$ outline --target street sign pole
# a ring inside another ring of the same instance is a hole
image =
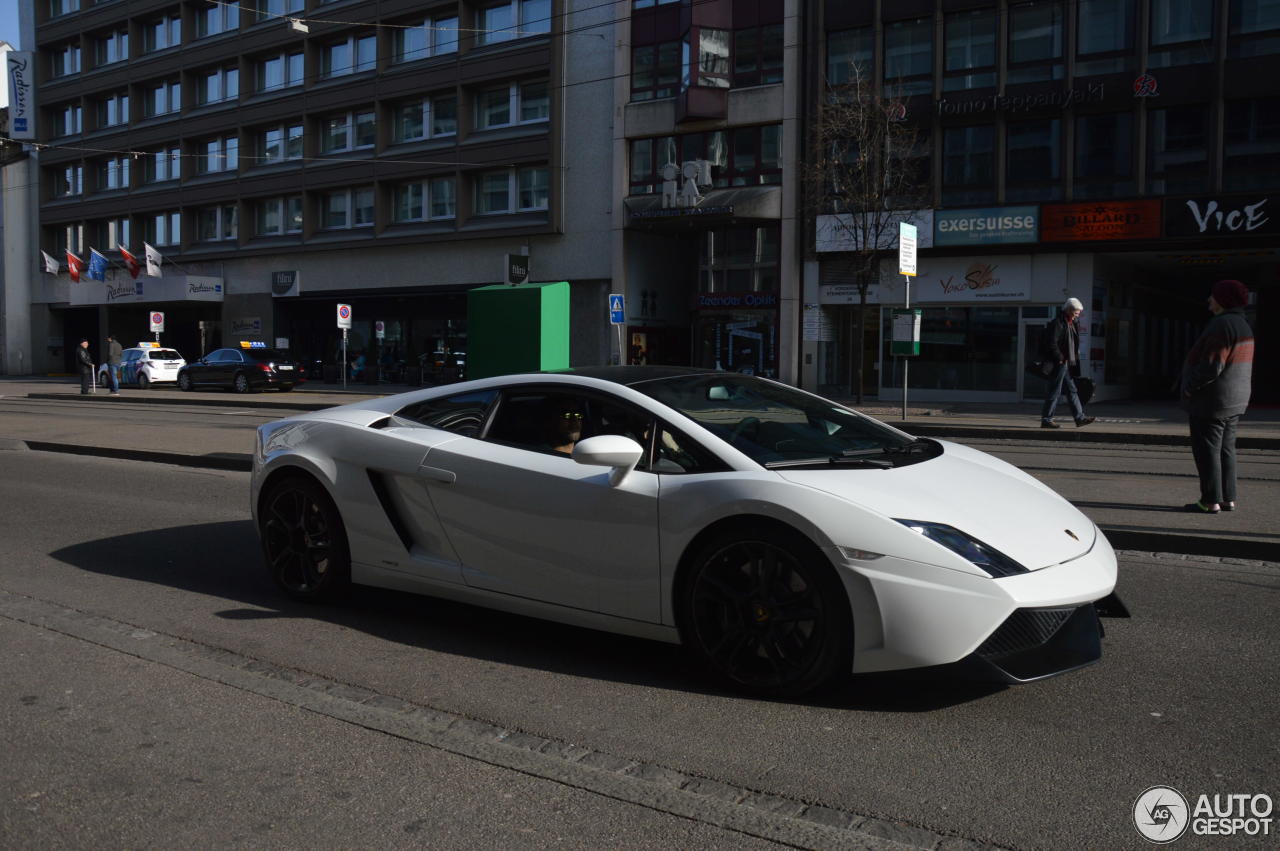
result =
[[[899,222],[899,274],[903,274],[905,282],[904,313],[910,313],[910,291],[911,277],[917,275],[917,226],[905,222]],[[919,334],[919,322],[912,319],[911,347],[898,346],[903,357],[902,420],[907,420],[909,384],[909,354],[918,354]],[[895,331],[899,325],[895,322]]]
[[[622,294],[609,294],[609,313],[610,323],[617,327],[618,341],[618,365],[626,365],[626,354],[624,334],[625,315],[624,298]]]
[[[342,330],[342,361],[340,365],[342,376],[342,386],[345,391],[347,387],[348,353],[348,336],[352,323],[352,310],[350,305],[339,303],[337,307],[337,327]]]
[[[343,352],[341,367],[343,389],[347,390],[347,376],[348,354],[348,329],[342,328],[343,338],[342,346]]]

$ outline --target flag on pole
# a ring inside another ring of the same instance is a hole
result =
[[[88,267],[87,276],[91,279],[105,282],[106,275],[106,271],[108,263],[107,258],[95,249],[91,247],[91,256]]]
[[[66,251],[67,261],[70,277],[73,282],[79,282],[84,266],[83,260],[68,249]]]
[[[144,242],[144,246],[146,269],[147,275],[153,277],[162,277],[161,268],[162,256],[156,248],[149,244]]]
[[[46,252],[42,251],[42,254],[44,262],[44,271],[50,274],[57,275],[60,271],[60,264],[56,259]]]
[[[137,257],[130,252],[124,245],[118,245],[118,249],[127,268],[132,278],[136,280],[140,271],[140,267]]]

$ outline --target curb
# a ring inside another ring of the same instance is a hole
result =
[[[156,396],[145,397],[140,395],[121,395],[113,397],[106,394],[91,394],[87,397],[83,397],[79,394],[53,393],[28,393],[25,398],[31,399],[61,401],[84,398],[86,402],[105,404],[191,404],[215,407],[250,408],[265,408],[304,411],[315,411],[339,406],[348,402],[324,403],[315,402],[271,401],[236,397],[225,399],[197,397],[187,398],[176,398]]]
[[[1103,531],[1114,549],[1201,555],[1280,562],[1280,543],[1239,540],[1203,535],[1139,532],[1100,524],[1099,528]],[[252,456],[247,453],[229,453],[201,456],[133,449],[121,449],[26,440],[0,441],[0,448],[20,449],[24,446],[30,450],[170,464],[181,466],[237,472],[252,472]]]

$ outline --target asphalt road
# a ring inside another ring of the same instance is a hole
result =
[[[1264,792],[1280,799],[1275,634],[1280,564],[1123,554],[1119,590],[1135,617],[1108,621],[1104,660],[1089,669],[1029,686],[1001,689],[903,675],[862,677],[820,704],[756,701],[709,690],[676,649],[392,592],[361,590],[344,607],[305,607],[276,594],[262,567],[246,504],[246,474],[26,451],[0,451],[0,674],[6,759],[0,761],[0,844],[14,848],[129,846],[382,847],[752,847],[769,839],[798,847],[848,847],[894,841],[922,847],[965,847],[965,841],[1019,848],[1144,847],[1131,822],[1132,803],[1146,787],[1166,783],[1188,794]],[[1178,848],[1276,847],[1267,840],[1184,837]]]

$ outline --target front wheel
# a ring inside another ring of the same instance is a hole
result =
[[[243,373],[237,373],[234,378],[234,391],[242,394],[250,392],[251,388],[247,376]]]
[[[193,388],[193,384],[188,374],[183,373],[178,376],[177,383],[180,390],[185,391],[191,391]]]
[[[321,485],[309,477],[290,475],[271,484],[263,495],[259,517],[259,534],[269,570],[278,585],[295,598],[315,601],[335,599],[345,592],[350,582],[350,558],[345,528],[337,508]]]
[[[851,670],[853,629],[848,598],[830,563],[816,546],[799,534],[770,529],[750,530],[743,528],[717,535],[698,550],[680,587],[677,610],[682,642],[712,674],[732,688],[759,696],[799,696],[827,687]]]

